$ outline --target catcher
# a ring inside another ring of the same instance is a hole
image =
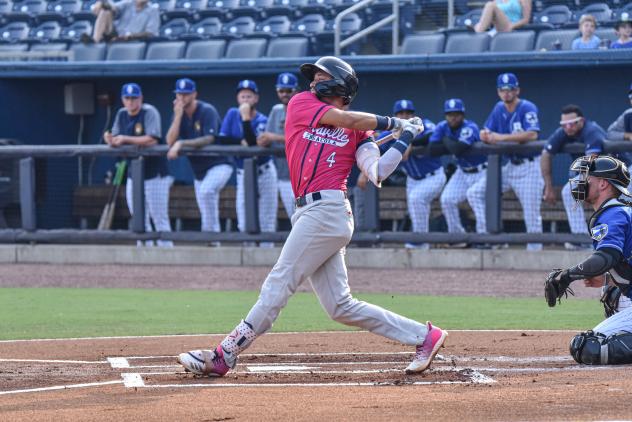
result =
[[[601,301],[604,305],[606,318],[593,329],[576,335],[570,342],[570,353],[578,363],[596,365],[632,363],[632,308],[630,284],[632,280],[632,203],[620,199],[621,194],[630,197],[627,187],[630,182],[630,174],[625,164],[618,159],[608,156],[587,156],[576,159],[569,170],[576,175],[570,179],[571,194],[578,203],[584,201],[592,205],[595,211],[589,221],[588,225],[595,252],[584,261],[569,269],[552,271],[545,282],[545,297],[549,306],[554,307],[561,297],[573,292],[569,287],[571,282],[582,279],[587,287],[602,287]]]

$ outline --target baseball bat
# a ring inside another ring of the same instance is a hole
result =
[[[125,172],[127,163],[124,159],[116,164],[116,173],[112,183],[112,187],[108,201],[104,207],[100,219],[97,229],[100,230],[108,230],[111,228],[113,220],[120,188]]]

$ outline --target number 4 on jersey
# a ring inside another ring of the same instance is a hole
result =
[[[333,152],[326,160],[329,164],[329,166],[327,167],[331,168],[335,163],[335,156],[336,152]]]

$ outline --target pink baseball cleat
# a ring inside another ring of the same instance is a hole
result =
[[[177,358],[177,361],[184,367],[185,371],[190,372],[196,375],[215,377],[222,377],[231,369],[236,365],[229,366],[224,357],[224,349],[219,345],[215,350],[195,350],[180,354]],[[236,359],[234,363],[236,364]]]
[[[427,322],[428,332],[424,340],[423,344],[416,346],[416,353],[412,361],[406,369],[406,373],[419,373],[425,371],[430,365],[440,348],[444,345],[445,341],[448,336],[448,332],[437,327],[432,326],[431,322]]]

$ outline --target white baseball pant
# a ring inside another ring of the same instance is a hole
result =
[[[571,194],[570,183],[567,182],[562,189],[561,194],[568,219],[571,233],[582,234],[588,233],[588,229],[585,215],[583,205],[577,203]]]
[[[544,184],[540,169],[540,156],[531,161],[527,161],[517,165],[510,162],[504,165],[501,170],[502,188],[503,193],[513,189],[521,204],[523,211],[526,228],[528,233],[542,233],[541,203],[543,194]],[[485,210],[486,202],[485,197],[487,178],[487,173],[477,182],[467,190],[468,201],[476,216],[478,233],[487,233]],[[529,243],[526,250],[542,250],[542,244],[535,243]]]
[[[290,180],[282,179],[278,179],[278,188],[279,194],[287,214],[289,218],[292,216],[295,210],[295,198]]]
[[[619,307],[617,312],[600,323],[592,331],[608,336],[623,331],[628,332],[632,332],[632,301],[627,296],[621,295],[619,299]]]
[[[467,198],[467,190],[481,178],[485,174],[485,170],[479,167],[479,171],[475,173],[466,173],[459,167],[452,176],[441,193],[440,200],[442,211],[448,227],[448,232],[453,233],[464,233],[465,231],[461,222],[458,205]]]
[[[155,230],[159,232],[171,232],[171,227],[168,213],[169,209],[169,198],[170,188],[174,180],[172,176],[169,175],[165,176],[158,176],[144,181],[145,205],[145,231],[151,232]],[[126,187],[126,198],[128,207],[130,214],[133,214],[133,196],[132,179],[128,177]],[[173,241],[158,240],[157,245],[163,247],[173,247]],[[147,241],[146,246],[153,246],[153,241]],[[141,245],[142,241],[137,243]]]
[[[322,200],[312,202],[308,194],[308,204],[297,209],[292,218],[293,226],[276,263],[263,284],[259,298],[245,319],[251,325],[258,336],[269,330],[290,297],[304,280],[308,279],[323,308],[332,319],[344,324],[361,328],[407,345],[421,345],[427,333],[427,326],[379,307],[353,298],[350,291],[344,257],[345,247],[350,241],[354,229],[353,217],[349,201],[345,199],[342,191],[332,190],[321,191]]]
[[[276,232],[278,201],[277,174],[275,164],[271,161],[258,167],[258,176],[257,180],[258,186],[258,207],[259,223],[261,232]],[[244,173],[243,169],[237,169],[236,186],[236,207],[238,228],[240,232],[245,232],[246,228],[245,194],[244,177]]]
[[[201,231],[217,232],[221,232],[219,213],[219,208],[220,192],[225,186],[233,172],[233,166],[228,164],[219,164],[208,169],[202,181],[194,180],[194,188],[197,202],[201,216]]]
[[[434,175],[428,176],[420,180],[416,180],[410,177],[407,177],[406,187],[408,211],[412,225],[412,232],[419,233],[427,233],[429,230],[429,222],[431,203],[440,193],[446,181],[446,177],[443,168],[439,168]]]

